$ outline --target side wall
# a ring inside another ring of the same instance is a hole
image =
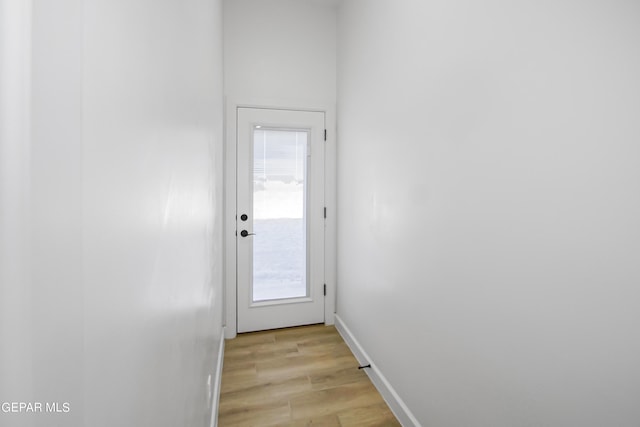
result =
[[[98,426],[129,425],[200,426],[209,424],[208,377],[214,373],[222,327],[222,13],[221,1],[193,0],[176,2],[100,0],[84,4],[83,159],[83,261],[85,337],[85,425]]]
[[[24,0],[0,0],[0,403],[14,400],[21,401],[30,399],[33,394],[31,369],[32,363],[32,341],[29,333],[31,318],[29,267],[29,243],[30,157],[29,130],[30,124],[29,109],[31,60],[30,56],[31,36],[31,2]],[[29,420],[14,416],[5,415],[0,412],[0,424],[21,427],[29,426]]]
[[[0,414],[0,425],[64,426],[209,426],[213,383],[222,331],[222,14],[221,1],[193,0],[180,2],[63,0],[54,2],[2,0],[1,101],[2,138],[1,145],[1,288],[0,401],[70,402],[69,414]]]
[[[268,107],[312,109],[325,111],[327,127],[325,201],[328,208],[328,218],[326,224],[325,280],[329,290],[326,302],[325,318],[328,323],[333,323],[335,292],[335,180],[335,132],[336,74],[336,5],[334,1],[318,0],[224,0],[224,68],[227,123],[226,182],[228,191],[226,195],[227,215],[225,226],[227,259],[226,264],[226,332],[228,338],[234,337],[236,329],[235,224],[235,125],[236,108],[237,104]]]
[[[504,2],[384,0],[346,0],[339,11],[338,94],[338,223],[338,314],[421,423],[426,426],[631,426],[640,423],[636,396],[640,393],[640,341],[636,338],[640,321],[640,91],[640,9],[637,3],[625,1]]]

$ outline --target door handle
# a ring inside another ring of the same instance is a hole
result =
[[[240,234],[242,237],[246,237],[251,235],[255,235],[255,233],[248,233],[247,230],[242,230]]]

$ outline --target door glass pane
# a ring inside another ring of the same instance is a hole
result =
[[[253,173],[253,271],[252,289],[253,301],[260,301],[308,296],[307,275],[307,230],[306,211],[307,189],[307,151],[308,131],[300,131],[263,129],[255,127],[253,137],[254,148]]]

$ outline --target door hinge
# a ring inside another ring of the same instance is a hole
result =
[[[324,207],[324,217],[326,220],[327,216],[327,209],[328,208]]]
[[[324,289],[323,287],[324,291],[324,296],[328,295],[327,294],[327,286],[328,285],[324,284]]]
[[[327,141],[327,131],[328,130],[324,129],[324,141]]]

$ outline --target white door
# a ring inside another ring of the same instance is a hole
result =
[[[324,159],[325,117],[323,112],[318,112],[248,108],[237,108],[237,206],[236,215],[238,332],[262,330],[324,322]]]

